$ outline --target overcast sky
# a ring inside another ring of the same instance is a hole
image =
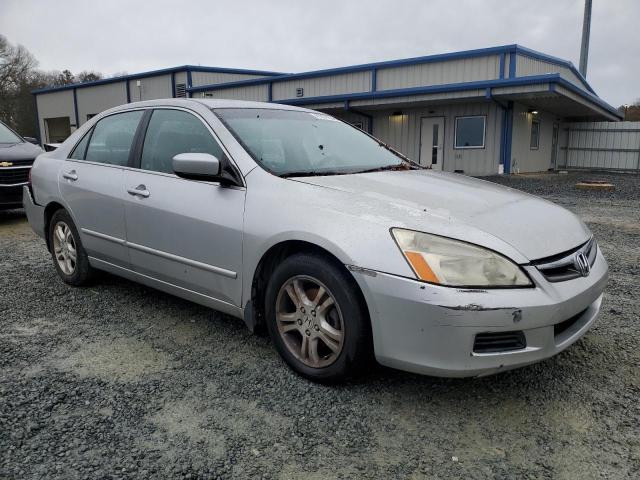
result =
[[[138,1],[108,0],[97,1],[75,0],[38,1],[24,0],[0,0],[0,32],[12,42],[24,45],[35,55],[43,69],[97,70],[108,76],[122,72],[130,73],[185,64],[259,69],[294,72],[515,43],[566,59],[578,65],[584,0],[317,0],[281,0],[259,1],[240,0]],[[588,73],[588,80],[599,95],[615,107],[640,98],[640,0],[594,0]]]

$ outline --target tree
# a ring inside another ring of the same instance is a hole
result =
[[[101,73],[93,71],[83,71],[76,76],[69,70],[45,72],[36,69],[38,64],[36,60],[26,48],[20,45],[14,46],[4,36],[0,35],[0,120],[8,125],[22,135],[37,137],[38,133],[36,118],[35,100],[32,91],[43,87],[68,85],[77,82],[93,81],[103,78]]]
[[[5,36],[0,35],[0,120],[15,128],[16,126],[16,117],[19,107],[17,100],[17,93],[28,80],[31,73],[38,63],[33,56],[21,45],[15,46],[9,43]]]
[[[618,108],[619,110],[624,117],[624,121],[640,121],[640,98],[630,105],[624,105]]]
[[[80,82],[89,82],[98,80],[102,79],[102,74],[98,72],[92,71],[81,71],[77,76],[77,80]]]
[[[65,69],[57,75],[56,82],[56,86],[62,86],[71,84],[76,82],[75,78],[71,71]]]

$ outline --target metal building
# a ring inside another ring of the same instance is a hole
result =
[[[619,112],[599,98],[571,62],[515,45],[496,47],[293,74],[246,70],[185,66],[87,83],[35,91],[39,125],[44,142],[59,141],[93,115],[107,108],[130,101],[183,96],[251,100],[298,105],[327,112],[356,125],[391,145],[409,157],[433,168],[475,175],[544,171],[557,166],[564,122],[620,121]]]

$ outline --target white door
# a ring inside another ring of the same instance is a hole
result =
[[[442,170],[443,166],[444,140],[444,117],[423,117],[421,121],[420,154],[419,161],[420,164],[431,168],[435,170]]]

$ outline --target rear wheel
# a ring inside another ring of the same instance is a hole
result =
[[[266,303],[265,308],[267,324],[271,338],[281,356],[293,370],[315,381],[328,382],[335,381],[356,373],[367,364],[370,358],[370,347],[369,320],[359,292],[345,270],[330,259],[317,255],[297,254],[284,260],[274,271],[268,285],[265,297]]]
[[[49,227],[49,235],[52,259],[55,267],[58,274],[65,283],[76,286],[81,286],[88,283],[93,273],[93,269],[89,264],[88,257],[81,242],[77,229],[70,216],[65,210],[61,209],[53,214]]]

